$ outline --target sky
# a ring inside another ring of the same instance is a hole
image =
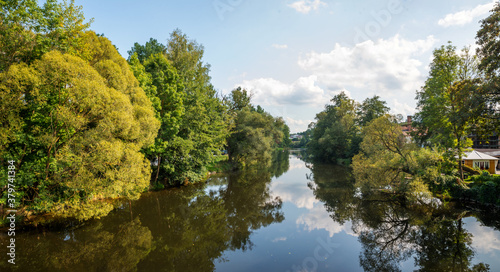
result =
[[[290,127],[292,133],[304,131],[335,95],[343,91],[350,97],[359,102],[377,95],[386,102],[393,114],[412,115],[416,112],[416,92],[424,83],[428,74],[433,50],[451,41],[459,50],[468,45],[475,49],[475,36],[480,27],[479,21],[487,17],[494,4],[493,0],[336,0],[145,0],[141,1],[121,0],[75,0],[76,5],[82,5],[86,19],[94,18],[90,29],[109,38],[118,48],[123,57],[127,58],[129,49],[137,42],[144,45],[151,37],[165,44],[171,32],[177,28],[205,47],[204,62],[211,65],[212,84],[220,93],[227,94],[239,85],[252,93],[254,105],[260,105],[268,112],[275,116],[282,116]]]

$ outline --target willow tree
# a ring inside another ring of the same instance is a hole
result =
[[[9,108],[7,127],[13,128],[10,132],[13,137],[2,146],[2,160],[15,160],[18,171],[17,184],[20,198],[29,209],[38,212],[51,212],[55,214],[85,218],[104,215],[113,208],[109,203],[95,200],[120,197],[135,199],[149,186],[150,166],[139,149],[152,144],[159,128],[159,122],[155,119],[152,105],[132,73],[127,63],[119,54],[109,40],[90,32],[85,34],[88,62],[76,56],[55,51],[44,54],[41,59],[33,61],[30,66],[23,63],[11,65],[7,71],[1,73],[0,94],[17,107]],[[4,202],[6,196],[3,191]]]

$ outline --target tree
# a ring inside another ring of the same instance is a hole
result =
[[[158,136],[155,140],[155,144],[145,149],[145,153],[150,160],[155,163],[155,168],[153,172],[152,181],[153,185],[157,187],[163,187],[158,182],[159,178],[164,180],[171,179],[176,173],[177,164],[175,150],[179,148],[179,143],[182,142],[178,134],[181,128],[182,121],[185,113],[184,100],[183,85],[175,69],[165,55],[160,53],[149,56],[142,66],[135,53],[130,58],[129,62],[131,63],[135,74],[145,86],[143,88],[150,91],[148,96],[155,106],[157,120],[161,121],[161,125]]]
[[[230,138],[228,140],[228,149],[229,159],[243,167],[253,165],[269,166],[271,162],[271,154],[272,150],[276,145],[276,141],[280,141],[283,137],[283,133],[275,123],[280,122],[267,113],[262,114],[252,110],[247,107],[237,113],[235,121],[235,126]]]
[[[386,106],[386,102],[381,100],[379,96],[375,96],[372,98],[368,98],[363,101],[359,108],[358,112],[359,124],[361,127],[366,126],[369,122],[382,116],[389,113],[390,108]]]
[[[50,0],[41,8],[36,1],[1,1],[0,6],[2,13],[0,24],[0,101],[1,134],[9,135],[0,142],[0,162],[5,166],[8,160],[14,160],[18,176],[16,182],[18,205],[25,205],[27,209],[36,212],[50,212],[55,215],[72,216],[82,219],[101,216],[109,212],[113,207],[109,202],[95,201],[110,198],[125,197],[134,200],[143,191],[150,174],[150,166],[138,150],[153,143],[159,127],[150,102],[131,72],[126,62],[107,39],[87,30],[89,23],[85,23],[81,7],[75,6],[73,1],[60,3]],[[5,205],[7,196],[6,185],[4,180],[0,183],[1,205]]]
[[[228,110],[219,97],[210,82],[209,65],[203,63],[203,47],[190,39],[179,30],[175,30],[171,35],[167,45],[163,45],[152,39],[143,46],[136,44],[129,52],[129,62],[133,64],[135,75],[141,79],[147,92],[157,111],[157,117],[162,123],[159,136],[154,146],[145,151],[156,167],[153,177],[153,182],[160,181],[169,185],[178,185],[201,180],[206,173],[205,166],[214,160],[214,155],[219,153],[223,147],[229,134],[230,119]]]
[[[414,125],[417,129],[416,138],[421,144],[428,143],[455,150],[449,155],[457,157],[457,167],[463,180],[462,159],[464,149],[471,146],[471,140],[467,137],[481,120],[484,105],[481,85],[481,81],[477,76],[477,69],[474,57],[470,55],[466,47],[461,56],[455,54],[456,48],[450,44],[434,50],[434,57],[428,79],[417,96],[419,111],[416,115]]]
[[[49,51],[56,50],[67,53],[77,54],[77,51],[85,46],[85,39],[86,31],[89,27],[91,22],[86,22],[80,6],[76,6],[72,0],[69,4],[65,1],[59,4],[57,0],[47,0],[43,7],[38,6],[38,2],[34,0],[16,1],[9,0],[0,2],[0,9],[2,15],[0,19],[0,72],[6,70],[10,65],[23,62],[29,64],[42,56]]]
[[[393,116],[383,116],[371,122],[363,131],[364,136],[361,146],[361,152],[353,158],[353,170],[358,186],[363,188],[364,192],[374,189],[390,188],[395,192],[412,201],[421,202],[423,198],[431,196],[429,190],[433,184],[442,182],[447,179],[450,173],[445,170],[448,168],[448,163],[443,157],[443,153],[437,150],[426,148],[419,148],[413,143],[406,138]]]
[[[167,52],[166,57],[170,60],[172,65],[176,70],[184,87],[184,98],[183,103],[185,108],[185,112],[178,135],[182,141],[179,141],[179,146],[184,148],[185,152],[176,154],[179,160],[183,161],[183,165],[174,171],[184,173],[184,180],[190,180],[195,181],[200,180],[206,171],[205,166],[214,160],[214,154],[218,154],[223,147],[229,134],[229,117],[227,109],[210,82],[209,69],[210,66],[202,61],[204,51],[202,46],[191,40],[179,30],[175,30],[171,35],[167,45]]]
[[[248,107],[248,108],[252,107],[251,102],[251,95],[246,91],[248,90],[243,89],[239,87],[231,91],[231,93],[227,99],[228,106],[230,112],[235,113],[244,109]]]
[[[166,54],[166,46],[158,42],[156,39],[150,38],[150,40],[143,45],[140,45],[140,44],[136,42],[132,48],[127,52],[129,55],[129,60],[135,54],[137,59],[142,63],[144,63],[151,55],[162,54]]]
[[[498,56],[500,49],[500,40],[499,36],[500,32],[500,3],[496,2],[490,16],[481,21],[481,27],[476,36],[476,42],[478,46],[477,53],[480,61],[479,66],[479,70],[484,73],[486,79],[485,90],[485,94],[488,104],[488,108],[484,115],[491,123],[490,130],[494,130],[500,126],[500,60]]]
[[[284,120],[280,117],[276,118],[267,113],[258,105],[257,110],[251,103],[251,97],[245,89],[238,87],[232,91],[230,95],[226,98],[230,113],[234,117],[231,135],[227,142],[229,159],[240,167],[253,165],[268,166],[271,162],[272,150],[277,147],[283,147],[285,140],[289,140],[289,129]]]
[[[78,57],[53,51],[44,55],[41,60],[35,61],[32,65],[18,64],[12,65],[7,72],[1,74],[2,82],[0,89],[4,93],[10,93],[14,99],[21,100],[21,108],[17,111],[22,122],[20,128],[16,132],[16,140],[9,143],[2,154],[2,160],[16,160],[19,171],[18,185],[21,201],[31,203],[29,208],[39,212],[50,212],[66,216],[75,216],[82,219],[102,216],[112,209],[112,205],[93,201],[106,198],[126,197],[134,200],[147,188],[150,172],[149,164],[138,150],[152,143],[159,127],[150,103],[134,77],[130,77],[128,67],[122,72],[119,65],[111,59],[103,59],[93,67]]]
[[[348,98],[346,94],[343,92],[334,97],[331,101],[334,105],[327,105],[325,110],[317,115],[313,130],[312,136],[308,146],[312,155],[317,159],[325,161],[336,162],[340,160],[350,159],[353,155],[357,153],[359,132],[359,128],[356,124],[357,114],[356,116],[357,104],[353,99]]]

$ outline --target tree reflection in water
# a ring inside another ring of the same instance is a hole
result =
[[[281,199],[270,197],[269,187],[272,177],[281,175],[288,170],[288,152],[275,153],[271,169],[250,169],[237,173],[213,178],[211,183],[220,185],[209,188],[205,183],[172,190],[147,194],[137,201],[131,203],[126,202],[118,209],[99,221],[87,222],[84,226],[73,229],[64,229],[60,232],[44,231],[19,234],[16,241],[19,254],[17,267],[4,263],[0,264],[0,271],[184,271],[214,271],[216,262],[224,261],[223,253],[227,250],[248,250],[252,248],[250,236],[255,230],[284,220]]]
[[[317,198],[324,202],[327,210],[333,220],[342,224],[352,220],[353,230],[357,235],[362,247],[359,258],[361,267],[366,271],[401,271],[401,264],[413,257],[417,271],[455,271],[459,272],[474,271],[490,271],[489,265],[483,263],[473,264],[474,251],[472,247],[472,235],[463,227],[462,218],[470,215],[459,209],[455,209],[451,205],[438,207],[429,205],[412,205],[390,195],[378,192],[362,193],[355,188],[353,177],[348,169],[338,166],[315,164],[311,167],[310,186]]]

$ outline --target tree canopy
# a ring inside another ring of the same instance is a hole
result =
[[[359,150],[359,145],[362,139],[361,131],[362,127],[368,124],[374,119],[383,115],[389,111],[385,101],[381,101],[379,96],[368,98],[361,104],[350,98],[343,92],[333,97],[331,105],[326,105],[325,110],[316,115],[316,122],[311,125],[312,129],[312,135],[308,146],[312,155],[319,160],[333,162],[349,161]]]

